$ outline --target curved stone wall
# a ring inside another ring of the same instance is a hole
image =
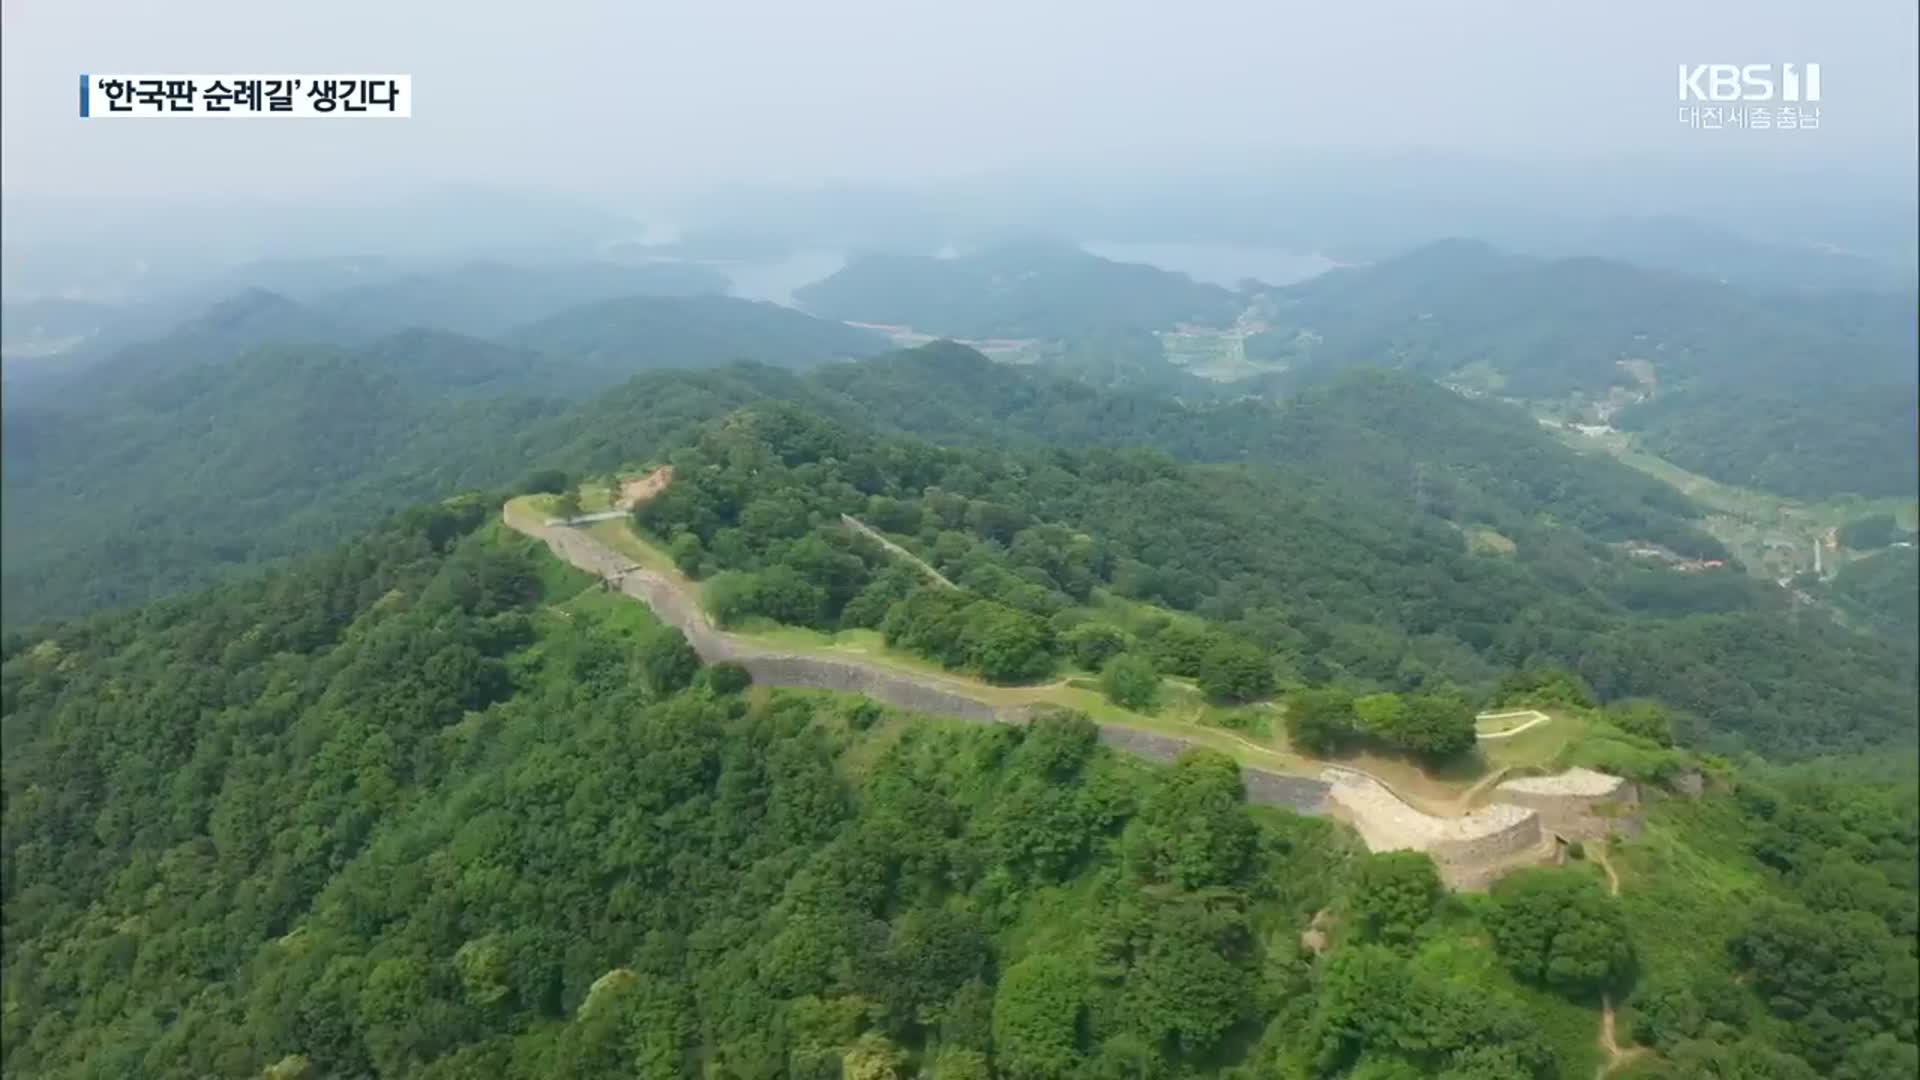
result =
[[[1508,804],[1494,804],[1456,818],[1437,817],[1413,807],[1374,777],[1344,769],[1327,769],[1321,777],[1332,785],[1327,800],[1335,816],[1355,827],[1370,851],[1414,850],[1430,855],[1446,885],[1456,889],[1482,888],[1507,868],[1546,861],[1552,854],[1552,838],[1542,830],[1539,815],[1529,808]]]
[[[1558,775],[1520,778],[1503,782],[1495,788],[1495,797],[1501,802],[1527,807],[1538,813],[1544,829],[1566,840],[1599,841],[1614,833],[1636,835],[1644,828],[1637,787],[1622,778],[1576,767]]]

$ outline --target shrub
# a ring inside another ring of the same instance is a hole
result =
[[[1209,699],[1219,702],[1243,702],[1265,697],[1271,693],[1274,685],[1274,672],[1265,653],[1254,645],[1228,638],[1217,638],[1200,660],[1198,676],[1199,686]]]
[[[1108,699],[1116,705],[1139,712],[1149,712],[1157,702],[1160,684],[1160,677],[1151,660],[1137,653],[1124,653],[1110,659],[1102,672],[1101,687]]]
[[[1086,622],[1072,629],[1066,635],[1066,643],[1075,663],[1090,671],[1100,671],[1111,658],[1127,650],[1130,644],[1130,637],[1117,627],[1102,622]]]

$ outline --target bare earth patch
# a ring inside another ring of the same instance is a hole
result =
[[[670,465],[661,467],[644,477],[640,478],[622,480],[620,486],[620,494],[615,507],[622,510],[630,510],[660,492],[671,482],[673,469]]]

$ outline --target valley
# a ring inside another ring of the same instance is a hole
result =
[[[1813,548],[1821,544],[1824,576],[1830,576],[1861,553],[1849,551],[1833,542],[1833,533],[1848,522],[1878,514],[1890,514],[1906,532],[1920,531],[1920,503],[1909,497],[1854,497],[1809,501],[1724,483],[1685,470],[1639,447],[1631,434],[1604,427],[1582,428],[1563,425],[1543,415],[1541,422],[1575,450],[1602,452],[1675,488],[1706,507],[1702,524],[1756,575],[1774,581],[1813,572]]]

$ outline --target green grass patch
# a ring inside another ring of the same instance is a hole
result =
[[[1489,768],[1505,768],[1520,771],[1536,769],[1551,770],[1571,744],[1585,736],[1590,723],[1585,718],[1563,712],[1550,714],[1550,720],[1513,736],[1479,743],[1478,750]]]
[[[1490,528],[1476,526],[1463,529],[1469,553],[1476,554],[1501,555],[1512,555],[1517,549],[1517,545],[1510,539],[1497,531]]]
[[[1732,920],[1772,891],[1761,868],[1744,854],[1745,836],[1736,807],[1727,799],[1670,799],[1649,803],[1646,829],[1638,838],[1614,840],[1607,855],[1621,880],[1621,901],[1629,915],[1643,975],[1686,975],[1704,968],[1727,968],[1723,944]]]

